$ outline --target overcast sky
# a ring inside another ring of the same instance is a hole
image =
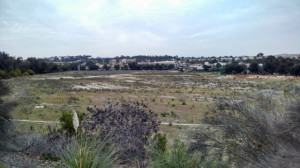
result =
[[[41,57],[88,54],[97,57],[112,57],[122,55],[166,55],[193,56],[256,55],[259,51],[267,54],[300,53],[300,0],[0,0],[0,51],[8,52],[11,56],[34,57]]]

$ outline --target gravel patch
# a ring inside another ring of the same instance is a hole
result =
[[[25,153],[19,152],[10,152],[0,151],[0,163],[7,168],[53,168],[61,163],[59,162],[55,162],[44,160],[39,157],[27,155]]]

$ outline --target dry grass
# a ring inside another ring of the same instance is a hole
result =
[[[71,72],[57,73],[18,78],[8,81],[11,87],[13,92],[8,98],[18,100],[19,105],[12,113],[14,117],[20,119],[43,120],[58,120],[62,111],[75,111],[85,112],[87,107],[98,105],[106,105],[119,102],[142,101],[146,104],[156,113],[160,115],[160,120],[164,122],[197,123],[205,116],[214,114],[211,110],[217,100],[223,97],[233,97],[237,100],[250,95],[260,90],[266,90],[271,89],[277,91],[284,91],[287,86],[294,84],[300,83],[299,80],[258,80],[246,79],[242,80],[234,79],[216,79],[221,76],[214,73],[208,73],[165,71],[87,71],[85,72]],[[162,131],[169,133],[172,137],[174,133],[184,137],[187,130],[171,126],[162,126]],[[169,114],[164,117],[159,114],[164,112]],[[45,108],[33,108],[41,105]],[[177,115],[170,115],[172,113]]]

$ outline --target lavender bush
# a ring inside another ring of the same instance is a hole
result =
[[[138,102],[130,104],[126,103],[111,105],[107,107],[93,108],[88,108],[89,114],[85,116],[85,119],[82,123],[82,125],[88,133],[95,132],[103,139],[107,138],[111,139],[114,144],[120,149],[119,154],[125,159],[136,159],[141,160],[145,159],[146,155],[146,151],[145,147],[148,143],[148,139],[152,134],[153,132],[157,132],[159,129],[159,121],[157,121],[157,114],[153,113],[145,104]]]

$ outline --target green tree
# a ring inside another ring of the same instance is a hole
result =
[[[264,71],[265,71],[271,74],[273,74],[275,72],[277,65],[278,67],[278,62],[274,56],[270,56],[266,58],[264,66],[263,65]]]
[[[128,65],[124,65],[123,69],[126,70],[128,70],[128,68],[129,70]]]
[[[217,70],[220,70],[222,67],[223,66],[219,63],[217,63],[216,66]]]
[[[114,65],[115,70],[119,70],[120,69],[120,65],[116,64],[118,65]]]
[[[208,71],[211,67],[212,66],[204,65],[203,67],[205,71]]]
[[[300,64],[298,64],[292,68],[291,73],[293,75],[300,76]]]
[[[81,64],[80,69],[81,71],[86,70],[86,67],[82,65]]]
[[[246,67],[243,65],[239,65],[238,62],[234,62],[230,64],[228,64],[226,65],[224,71],[226,72],[224,73],[230,74],[234,74],[241,73],[245,71],[246,71]]]
[[[107,71],[107,70],[111,69],[109,68],[111,67],[106,64],[104,64],[103,67],[103,69]]]
[[[250,68],[248,68],[251,73],[258,73],[259,71],[259,66],[257,62],[252,62],[249,67]]]
[[[95,63],[91,63],[88,67],[89,67],[89,70],[98,70],[99,68]]]

